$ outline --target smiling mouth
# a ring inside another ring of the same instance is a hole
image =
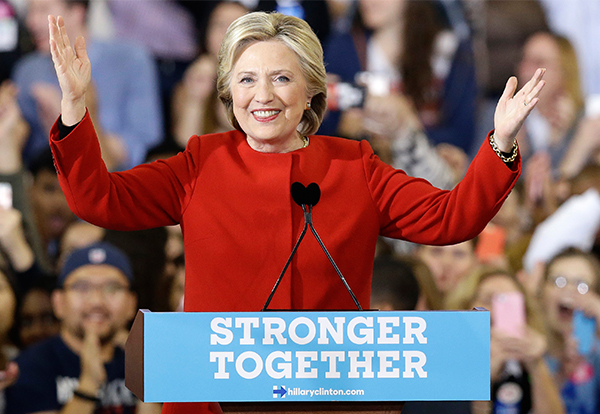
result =
[[[257,119],[260,120],[270,120],[276,117],[280,112],[280,110],[255,110],[257,111],[252,111],[253,116]]]
[[[96,313],[90,313],[86,315],[85,316],[85,320],[97,323],[101,323],[106,321],[109,319],[108,314],[104,313],[94,312]]]

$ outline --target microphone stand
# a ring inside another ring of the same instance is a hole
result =
[[[266,311],[268,306],[270,303],[286,271],[290,264],[292,259],[296,252],[298,248],[300,243],[304,237],[307,231],[308,226],[307,213],[308,212],[304,211],[305,223],[302,231],[284,267],[273,288],[268,298],[261,311]]]
[[[301,207],[304,213],[304,227],[285,265],[272,290],[266,302],[261,311],[266,311],[290,263],[306,233],[309,226],[311,231],[329,260],[338,275],[349,293],[358,309],[361,311],[363,310],[361,306],[347,282],[316,231],[313,225],[312,212],[313,205],[302,202]]]
[[[312,205],[308,205],[308,212],[307,212],[305,203],[302,206],[306,219],[307,215],[309,220],[306,220],[313,234],[335,270],[338,275],[345,286],[352,298],[359,311],[363,310],[361,306],[347,282],[333,259],[319,236],[316,231],[313,225],[312,220]]]

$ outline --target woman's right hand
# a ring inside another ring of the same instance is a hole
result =
[[[27,140],[29,132],[29,126],[23,117],[17,101],[17,87],[11,82],[7,80],[0,84],[0,174],[13,174],[19,171],[22,167],[22,150]]]
[[[52,58],[62,92],[61,110],[62,121],[66,126],[74,125],[83,119],[86,111],[85,102],[85,94],[91,81],[91,65],[88,58],[84,38],[80,36],[76,39],[74,50],[70,44],[63,18],[48,15],[50,39],[50,47]]]
[[[506,362],[507,358],[506,354],[504,350],[503,341],[504,335],[496,329],[492,328],[490,334],[490,365],[491,365],[490,369],[491,377],[492,381],[498,380],[503,371],[505,362]]]
[[[558,374],[562,376],[562,380],[566,380],[572,376],[572,375],[585,359],[579,354],[578,349],[577,340],[569,333],[564,335],[564,347],[563,352],[561,356],[561,368]]]
[[[408,130],[421,131],[423,127],[419,119],[415,108],[409,98],[402,94],[394,92],[384,96],[380,96],[368,95],[364,104],[364,117],[363,124],[365,129],[369,132],[386,136],[391,140],[395,139],[399,130]]]
[[[0,391],[15,383],[17,381],[19,374],[19,367],[14,361],[10,361],[6,367],[4,371],[0,371]]]
[[[492,368],[496,367],[506,360],[515,360],[520,362],[527,366],[532,366],[542,358],[547,349],[547,342],[545,337],[531,327],[527,326],[523,337],[516,337],[508,335],[503,332],[496,329],[492,329],[491,334],[491,350]]]

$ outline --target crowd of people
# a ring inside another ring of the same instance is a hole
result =
[[[183,236],[179,225],[132,231],[108,230],[78,219],[68,206],[48,142],[49,133],[61,112],[61,93],[50,53],[47,15],[62,16],[71,36],[84,35],[92,67],[92,85],[85,98],[107,169],[116,172],[183,152],[191,136],[231,131],[230,117],[217,91],[218,52],[228,26],[239,17],[254,10],[277,11],[307,20],[323,45],[327,82],[327,111],[317,134],[368,141],[380,160],[449,191],[462,179],[487,133],[495,127],[490,103],[499,99],[504,83],[514,73],[522,86],[540,68],[545,68],[545,90],[517,136],[524,172],[497,214],[476,238],[450,246],[434,246],[380,237],[377,243],[370,307],[385,310],[458,310],[480,306],[491,310],[492,326],[491,346],[492,402],[407,402],[404,413],[466,413],[503,412],[502,382],[509,377],[522,377],[522,413],[600,414],[600,125],[599,82],[593,83],[593,69],[600,67],[600,54],[588,51],[600,8],[592,0],[572,2],[569,17],[575,28],[556,23],[557,1],[437,0],[188,1],[160,0],[133,3],[116,0],[0,0],[0,155],[0,414],[48,412],[160,413],[160,405],[139,403],[124,387],[123,345],[136,308],[176,312],[184,309],[185,260]],[[504,296],[520,296],[523,326],[509,330],[500,322],[506,309],[496,305]],[[578,336],[581,319],[594,325],[591,339]],[[101,330],[91,329],[90,320],[100,321]],[[343,272],[344,257],[334,257]]]

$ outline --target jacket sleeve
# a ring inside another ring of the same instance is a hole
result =
[[[379,214],[381,235],[422,244],[443,245],[457,243],[471,239],[480,233],[497,212],[517,181],[521,170],[521,155],[508,167],[494,152],[486,139],[463,179],[450,191],[437,189],[425,180],[407,176],[403,171],[394,169],[378,159],[366,142],[361,143],[366,176],[370,192]]]
[[[65,138],[60,139],[57,122],[50,131],[50,143],[60,184],[72,211],[80,218],[101,227],[118,230],[139,230],[180,223],[180,219],[192,193],[197,175],[197,165],[191,153],[199,153],[199,140],[191,139],[187,150],[169,159],[140,165],[130,170],[109,174],[102,159],[96,134],[88,112],[83,119]]]

